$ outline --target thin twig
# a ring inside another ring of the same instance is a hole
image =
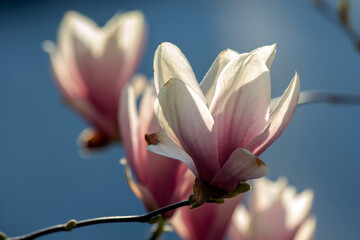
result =
[[[333,25],[338,28],[342,30],[350,39],[354,44],[359,51],[360,47],[360,36],[349,22],[346,25],[345,23],[341,21],[341,12],[339,12],[335,9],[328,3],[324,0],[312,0],[316,10],[327,20]]]
[[[77,228],[98,224],[108,223],[127,222],[139,222],[143,223],[147,222],[156,216],[164,213],[181,207],[190,205],[189,200],[184,201],[180,202],[163,207],[149,213],[141,215],[125,216],[114,216],[95,218],[78,221],[72,220],[65,224],[61,224],[42,229],[29,234],[24,235],[15,237],[9,237],[5,240],[30,240],[42,236],[57,232],[67,231],[71,231],[72,229]]]
[[[150,240],[159,240],[161,236],[164,232],[164,226],[165,228],[166,219],[165,221],[162,217],[157,223],[157,224],[153,230],[151,235],[149,239]]]
[[[308,104],[313,103],[320,103],[341,104],[360,104],[360,94],[334,93],[323,91],[309,90],[311,91],[304,91],[300,92],[300,96],[298,101],[298,105]],[[279,101],[280,97],[276,97],[278,98],[273,98],[271,101],[270,109],[272,110],[275,106],[278,101]]]

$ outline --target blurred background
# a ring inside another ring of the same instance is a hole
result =
[[[272,78],[272,93],[274,97],[281,95],[297,70],[300,75],[302,90],[319,89],[337,92],[360,92],[360,54],[356,50],[353,43],[340,28],[333,25],[317,11],[309,1],[252,1],[228,0],[224,1],[124,0],[27,0],[2,0],[0,4],[0,230],[10,236],[25,234],[44,227],[65,222],[74,218],[78,220],[100,216],[141,214],[145,211],[140,201],[136,199],[127,186],[119,159],[124,156],[123,148],[115,145],[92,157],[85,159],[80,156],[76,141],[78,134],[88,125],[64,105],[51,77],[48,56],[41,48],[42,40],[56,40],[58,26],[66,10],[76,10],[102,25],[118,11],[142,10],[147,18],[149,29],[149,36],[145,55],[138,71],[152,77],[152,64],[154,51],[160,43],[166,41],[176,44],[188,58],[199,81],[205,74],[220,51],[230,48],[240,52],[247,52],[260,46],[277,43],[277,54],[271,70]],[[359,221],[360,183],[359,179],[360,159],[359,135],[360,131],[360,105],[331,105],[322,103],[300,106],[286,131],[261,157],[270,168],[269,177],[274,180],[284,175],[300,191],[311,187],[315,193],[313,212],[317,219],[316,239],[357,239],[360,234]],[[70,233],[58,233],[40,239],[146,239],[149,235],[150,225],[137,223],[124,224],[107,224],[78,229]],[[359,1],[352,1],[351,12],[352,22],[360,28],[360,5]],[[164,239],[179,239],[173,232],[165,235]],[[337,1],[328,1],[333,7]]]

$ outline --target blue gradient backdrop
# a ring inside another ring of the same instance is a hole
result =
[[[73,9],[92,18],[102,26],[116,11],[142,10],[147,18],[150,30],[147,50],[139,71],[151,77],[153,56],[156,47],[163,41],[169,41],[180,47],[190,62],[198,79],[202,78],[220,51],[229,47],[242,53],[263,45],[277,43],[277,54],[272,69],[272,86],[273,96],[280,96],[297,70],[300,76],[302,90],[317,89],[346,92],[360,92],[360,55],[342,31],[330,24],[306,1],[174,1],[170,0],[144,1],[56,0],[9,0],[0,2],[0,230],[11,236],[24,234],[46,226],[65,222],[70,219],[82,219],[101,216],[139,214],[144,212],[142,205],[133,195],[126,185],[122,166],[117,162],[125,155],[122,147],[114,146],[92,158],[84,159],[80,157],[76,143],[77,134],[88,125],[63,104],[51,78],[48,56],[39,48],[43,40],[55,40],[58,26],[65,11]],[[298,108],[290,125],[283,135],[261,156],[271,169],[269,176],[272,180],[284,174],[299,191],[311,187],[315,192],[314,213],[318,220],[316,239],[357,239],[360,234],[359,221],[360,183],[359,178],[360,158],[359,138],[360,106],[339,106],[324,104],[315,104]],[[145,239],[148,235],[151,225],[133,223],[101,225],[75,230],[71,233],[58,233],[41,239]],[[359,6],[353,6],[354,22],[359,20]],[[175,234],[167,234],[164,239],[178,239]]]

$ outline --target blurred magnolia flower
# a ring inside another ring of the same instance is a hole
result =
[[[144,49],[147,28],[144,16],[141,12],[135,11],[118,14],[108,21],[104,27],[100,27],[90,19],[74,11],[69,11],[64,16],[58,32],[58,46],[48,40],[43,43],[43,47],[50,55],[52,69],[57,84],[66,103],[93,125],[94,129],[86,130],[79,136],[79,141],[84,147],[91,148],[102,146],[113,140],[119,140],[118,113],[118,107],[120,95],[124,86],[132,76],[137,67]]]
[[[184,208],[180,208],[175,212],[174,216],[171,220],[171,223],[177,233],[182,239],[191,240],[218,240],[223,239],[225,235],[229,225],[231,221],[232,216],[236,207],[242,199],[242,195],[229,199],[223,204],[206,203],[200,207],[195,209]]]
[[[231,227],[229,229],[229,235],[232,240],[288,240],[292,239],[299,240],[308,240],[312,239],[315,231],[316,222],[315,218],[309,216],[313,201],[313,192],[308,189],[297,195],[295,188],[287,185],[287,179],[281,178],[274,182],[265,178],[254,181],[254,187],[249,199],[249,211],[242,205],[238,206],[233,216]]]
[[[130,173],[130,169],[127,169],[127,178],[130,187],[137,197],[142,200],[148,211],[152,211],[158,208],[187,199],[191,193],[191,187],[194,181],[194,177],[189,170],[186,174],[187,169],[186,165],[173,159],[147,151],[147,145],[144,139],[145,133],[154,132],[161,130],[160,126],[156,119],[153,108],[156,97],[154,86],[147,81],[146,77],[137,74],[132,81],[125,88],[122,96],[119,114],[119,122],[121,129],[122,137],[127,157],[128,163],[138,182],[133,181]],[[137,99],[142,95],[138,112],[136,105]],[[174,212],[170,212],[163,216],[170,217]]]
[[[189,63],[181,51],[175,46],[169,43],[163,43],[157,48],[154,59],[154,71],[155,85],[158,96],[155,105],[155,112],[158,120],[164,130],[155,134],[147,135],[148,149],[154,152],[183,161],[202,182],[212,187],[230,192],[245,180],[257,178],[264,176],[268,173],[268,167],[257,157],[280,136],[287,126],[293,115],[298,100],[300,87],[298,75],[296,74],[276,106],[270,112],[269,107],[271,98],[270,67],[275,55],[275,45],[261,47],[249,53],[240,54],[229,49],[220,53],[199,85]]]

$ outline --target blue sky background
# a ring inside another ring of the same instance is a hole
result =
[[[122,147],[114,146],[92,158],[84,159],[80,157],[76,143],[76,136],[88,125],[63,104],[51,78],[48,55],[40,49],[42,40],[55,40],[58,26],[64,13],[68,10],[75,10],[92,18],[102,26],[117,11],[142,10],[146,16],[149,27],[149,37],[146,52],[139,71],[151,77],[153,73],[152,64],[154,51],[161,42],[168,41],[178,45],[190,62],[197,77],[200,81],[219,52],[227,47],[243,53],[263,45],[277,43],[277,54],[272,67],[272,91],[274,97],[282,94],[297,70],[300,77],[302,90],[319,89],[341,92],[360,92],[360,55],[342,31],[332,25],[315,10],[308,1],[234,1],[212,1],[134,0],[130,1],[70,0],[57,1],[53,0],[6,0],[0,2],[0,229],[10,236],[24,234],[51,225],[63,223],[72,218],[82,219],[100,216],[142,214],[145,210],[126,185],[122,166],[117,162],[125,155]],[[357,239],[360,234],[359,221],[360,183],[359,179],[360,159],[359,137],[360,131],[360,106],[344,105],[314,104],[299,107],[286,131],[261,157],[270,167],[269,178],[274,179],[280,176],[287,176],[289,183],[301,191],[311,187],[315,193],[313,212],[317,219],[316,239]],[[143,239],[147,237],[151,225],[132,223],[128,224],[110,224],[77,229],[70,233],[58,233],[41,239]],[[352,7],[354,22],[359,22],[360,3]],[[164,239],[177,239],[176,234],[167,234]]]

